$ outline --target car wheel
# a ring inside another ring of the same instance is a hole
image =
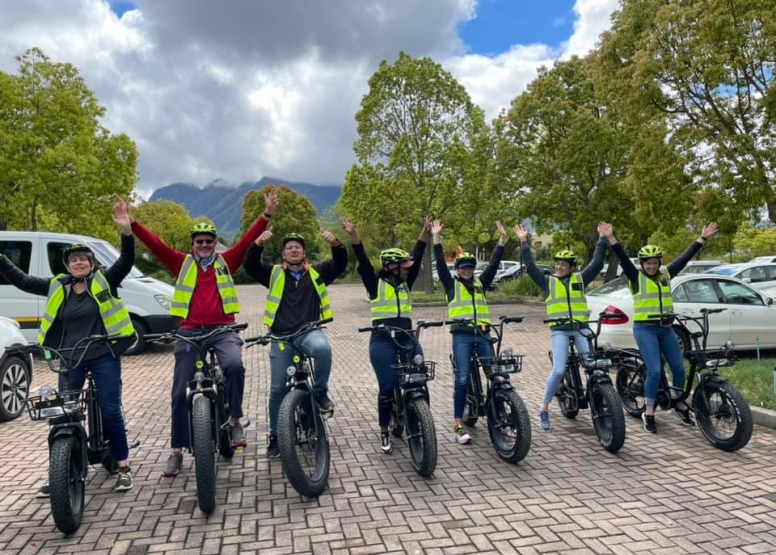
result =
[[[692,349],[689,336],[685,331],[678,328],[674,327],[680,346],[683,358],[686,358],[687,354]]]
[[[12,420],[20,416],[24,410],[30,387],[30,369],[23,359],[13,356],[5,359],[0,367],[0,421],[7,421]]]

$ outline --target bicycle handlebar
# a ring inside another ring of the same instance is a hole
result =
[[[241,331],[247,329],[250,324],[244,323],[238,324],[231,324],[219,326],[200,333],[185,335],[182,334],[180,329],[170,332],[159,334],[149,334],[145,336],[146,341],[152,342],[157,341],[180,340],[196,346],[208,339],[216,335],[229,331]]]
[[[249,348],[256,344],[265,345],[269,344],[272,340],[283,342],[292,343],[295,338],[314,329],[320,329],[326,324],[332,322],[334,318],[327,318],[316,321],[306,323],[296,331],[290,334],[280,335],[272,334],[268,334],[245,339],[244,342],[247,348]]]
[[[104,343],[128,338],[130,336],[109,335],[100,334],[85,337],[81,339],[71,348],[55,349],[37,343],[23,344],[12,344],[5,349],[10,353],[25,355],[36,353],[42,354],[44,359],[51,370],[56,373],[66,373],[73,369],[78,367],[83,361],[85,356],[91,347],[96,344]],[[72,354],[80,350],[80,354],[73,364],[73,358],[68,358],[64,355],[68,352]],[[54,363],[55,358],[61,362],[61,367],[56,367]]]

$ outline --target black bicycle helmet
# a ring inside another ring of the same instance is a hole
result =
[[[305,239],[301,234],[297,233],[290,233],[283,237],[282,247],[285,247],[288,242],[293,241],[300,243],[303,249],[306,249]]]
[[[70,255],[77,252],[83,252],[87,254],[94,264],[94,254],[92,250],[88,245],[80,243],[74,243],[64,249],[63,254],[63,262],[66,268],[68,265],[68,260]]]

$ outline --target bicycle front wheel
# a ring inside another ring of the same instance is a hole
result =
[[[492,444],[500,457],[510,463],[516,463],[524,459],[528,454],[531,443],[531,428],[529,414],[521,397],[512,389],[496,389],[491,400],[491,410],[488,419],[488,429]]]
[[[73,436],[61,436],[54,439],[51,445],[50,452],[49,481],[51,511],[56,527],[65,534],[70,534],[79,528],[85,504],[85,485],[80,440]]]
[[[192,449],[194,457],[196,476],[198,502],[201,511],[210,514],[216,507],[216,467],[213,432],[213,424],[212,405],[211,401],[206,395],[198,394],[192,402]]]
[[[592,384],[590,393],[591,409],[591,414],[595,431],[601,444],[608,452],[615,453],[621,448],[625,440],[626,431],[622,403],[613,386],[607,382],[603,384]]]
[[[278,446],[285,474],[296,491],[305,497],[317,497],[326,489],[330,465],[330,449],[324,421],[316,406],[312,402],[309,392],[299,389],[294,389],[286,394],[280,407],[278,415]]]
[[[428,402],[420,397],[408,401],[406,407],[406,418],[409,446],[414,468],[421,476],[428,477],[434,472],[437,460],[437,447],[435,426]]]
[[[698,426],[705,437],[713,446],[724,451],[734,452],[742,448],[750,441],[753,428],[753,421],[750,408],[743,396],[733,385],[727,382],[714,380],[705,382],[703,388],[696,388],[693,398],[693,405]]]

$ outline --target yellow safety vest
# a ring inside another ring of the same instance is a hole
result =
[[[548,277],[548,294],[545,300],[546,304],[546,312],[548,319],[559,318],[570,318],[575,321],[585,323],[589,321],[589,309],[586,301],[585,286],[581,273],[572,273],[569,279],[569,287],[565,287],[562,280],[553,275]],[[551,321],[548,326],[552,327],[565,324]],[[573,287],[579,283],[579,287]]]
[[[659,283],[650,278],[641,270],[639,270],[638,292],[634,293],[629,282],[629,287],[633,296],[634,306],[634,321],[639,322],[649,321],[657,323],[655,319],[649,317],[667,313],[673,313],[673,302],[670,284],[670,275],[666,267],[661,267]]]
[[[383,279],[379,279],[377,295],[374,299],[371,299],[371,318],[373,322],[381,319],[401,317],[411,318],[412,308],[411,293],[406,283],[402,282],[397,288]]]
[[[284,268],[280,265],[273,265],[268,291],[265,303],[265,310],[263,322],[266,326],[271,327],[274,322],[276,314],[282,298],[286,276]],[[311,265],[308,269],[314,286],[320,300],[320,319],[328,319],[333,317],[327,289],[316,270]]]
[[[135,333],[129,314],[122,301],[111,294],[109,282],[101,270],[96,270],[87,283],[87,292],[97,303],[102,321],[107,335],[113,336],[132,337]],[[44,313],[39,330],[37,340],[38,344],[44,344],[45,339],[48,332],[59,313],[66,297],[66,287],[60,280],[66,274],[60,274],[51,280]]]
[[[197,268],[198,262],[190,253],[184,260],[175,285],[170,312],[171,316],[186,318],[189,312],[190,305],[197,283],[198,272]],[[226,263],[221,255],[217,255],[212,267],[216,274],[216,282],[218,291],[221,298],[224,313],[229,315],[240,312],[235,286]]]
[[[474,297],[469,291],[467,287],[462,283],[458,277],[454,277],[454,294],[453,299],[448,302],[448,317],[452,320],[470,320],[476,325],[490,324],[490,316],[482,285],[478,278],[474,278]]]

